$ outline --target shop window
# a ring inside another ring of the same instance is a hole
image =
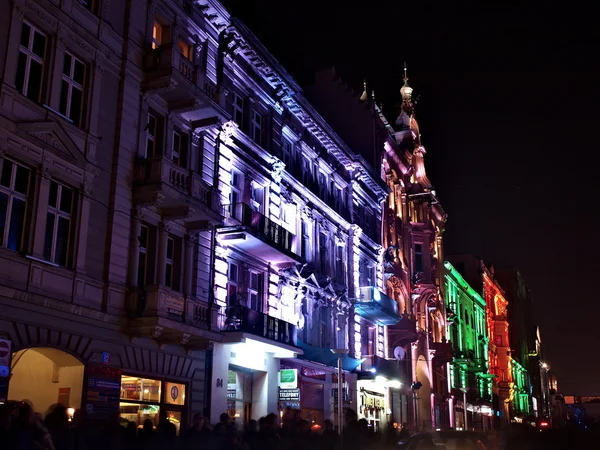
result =
[[[162,415],[175,425],[178,435],[181,428],[185,406],[186,386],[180,383],[123,375],[121,379],[120,406],[121,422],[134,422],[140,429],[147,419],[151,420],[154,426],[157,426]]]
[[[41,102],[44,74],[44,66],[46,54],[47,40],[46,35],[29,23],[23,21],[21,32],[21,37],[17,65],[17,70],[15,82],[15,86],[20,93],[32,100],[39,103]]]
[[[71,54],[67,52],[64,58],[59,111],[63,116],[67,118],[76,126],[81,126],[83,119],[84,84],[86,69],[86,65],[80,60]]]
[[[53,181],[51,182],[45,233],[44,257],[45,259],[61,266],[67,266],[70,261],[70,255],[72,247],[71,236],[72,238],[72,216],[74,208],[74,201],[75,197],[74,190],[57,182]]]
[[[15,251],[21,251],[23,247],[23,239],[27,216],[27,203],[30,186],[31,172],[28,168],[10,160],[6,159],[0,162],[2,165],[0,180],[0,246]]]

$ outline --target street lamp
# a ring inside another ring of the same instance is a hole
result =
[[[343,401],[342,364],[342,357],[348,353],[348,349],[331,349],[331,351],[338,359],[338,371],[337,369],[338,384],[337,388],[338,392],[338,424],[340,436],[340,440],[343,449]]]
[[[467,420],[468,422],[467,402],[467,393],[469,389],[470,388],[468,388],[463,387],[459,389],[463,392],[463,402],[464,422],[464,430],[468,432],[468,425]]]

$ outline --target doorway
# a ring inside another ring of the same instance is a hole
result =
[[[79,409],[81,405],[81,401],[84,371],[84,365],[77,359],[71,355],[58,349],[41,347],[21,350],[13,354],[11,368],[11,377],[8,394],[8,400],[25,401],[31,404],[35,412],[44,416],[54,404],[62,404],[68,408]]]

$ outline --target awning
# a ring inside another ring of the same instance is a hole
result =
[[[338,359],[337,356],[333,354],[329,348],[325,348],[315,347],[304,343],[298,339],[297,344],[298,347],[303,350],[303,355],[299,355],[298,359],[311,361],[332,367],[337,367],[338,363]],[[356,359],[344,354],[342,360],[342,369],[349,372],[355,370],[365,359]]]

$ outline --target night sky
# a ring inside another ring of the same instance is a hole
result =
[[[304,85],[316,70],[334,66],[341,77],[360,94],[364,77],[391,122],[397,117],[404,60],[408,65],[409,82],[419,100],[415,108],[426,152],[426,168],[449,219],[444,237],[446,253],[474,253],[497,267],[518,267],[532,289],[536,320],[540,323],[546,358],[558,378],[559,390],[565,394],[600,395],[600,366],[599,335],[600,300],[594,282],[600,278],[598,234],[600,201],[596,160],[600,97],[599,38],[592,11],[579,8],[573,1],[552,10],[551,3],[514,1],[433,2],[304,0],[282,10],[283,0],[223,0],[231,15],[242,19],[289,72]]]

